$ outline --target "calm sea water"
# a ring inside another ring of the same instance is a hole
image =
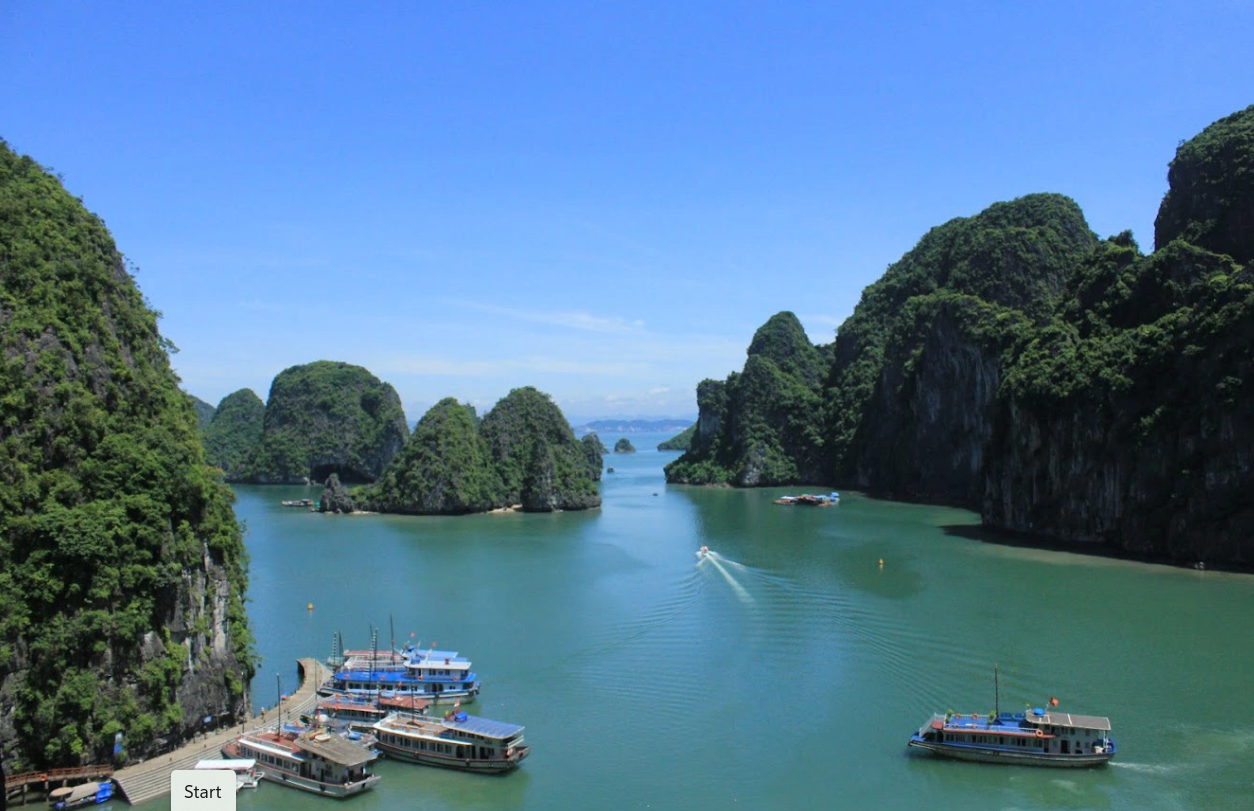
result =
[[[664,436],[633,435],[639,454],[608,456],[601,511],[552,515],[489,515],[455,518],[327,517],[278,506],[318,488],[240,487],[237,512],[247,523],[252,572],[250,611],[265,663],[254,685],[257,704],[273,704],[276,672],[288,691],[296,686],[295,658],[328,655],[333,632],[341,629],[350,647],[367,647],[371,622],[387,637],[392,614],[398,638],[458,650],[472,659],[485,687],[474,713],[526,725],[532,755],[516,773],[497,778],[382,761],[380,789],[347,802],[353,809],[655,809],[804,808],[865,809],[1247,809],[1254,806],[1254,577],[1197,572],[985,543],[972,537],[978,517],[965,511],[878,501],[850,494],[834,509],[788,508],[770,502],[785,489],[749,491],[666,487],[660,467],[679,454],[651,451]],[[984,713],[993,709],[993,663],[1000,663],[1003,711],[1060,697],[1062,711],[1111,716],[1121,754],[1110,767],[1079,771],[964,764],[907,752],[906,739],[934,710]],[[330,809],[335,802],[267,783],[240,798],[240,809]],[[699,565],[694,552],[704,544],[719,556]]]

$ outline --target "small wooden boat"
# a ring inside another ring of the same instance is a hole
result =
[[[110,779],[103,782],[90,782],[71,787],[63,787],[52,790],[48,797],[48,802],[55,810],[72,809],[108,802],[113,796],[113,783]]]
[[[832,492],[826,495],[820,494],[803,494],[795,496],[786,495],[774,500],[775,504],[791,506],[807,506],[828,507],[838,505],[840,497],[838,492]]]

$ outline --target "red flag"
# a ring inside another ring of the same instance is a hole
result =
[[[1051,706],[1056,707],[1059,705],[1059,700],[1055,697],[1051,697],[1049,701]]]

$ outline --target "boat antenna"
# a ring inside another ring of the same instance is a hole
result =
[[[283,709],[282,704],[281,677],[281,673],[276,673],[276,705],[278,708],[278,731],[281,737],[283,729]]]
[[[381,683],[378,679],[379,674],[378,667],[379,667],[377,655],[377,631],[371,624],[371,663],[369,673],[373,688],[375,688],[376,702],[376,709],[381,709]]]
[[[995,718],[1000,718],[999,703],[999,665],[995,663]]]
[[[390,631],[391,635],[390,639],[389,658],[389,664],[395,664],[395,636],[393,615],[389,613]]]

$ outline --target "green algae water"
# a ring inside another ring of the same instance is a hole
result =
[[[344,804],[268,783],[239,797],[240,809],[431,809],[440,811],[777,808],[892,809],[1246,809],[1254,805],[1254,654],[1249,636],[1254,579],[998,545],[979,541],[976,515],[955,509],[882,502],[847,493],[836,508],[782,507],[770,502],[789,488],[743,491],[665,486],[661,467],[679,454],[650,451],[663,437],[632,435],[640,454],[606,456],[602,510],[583,513],[425,518],[377,516],[331,517],[280,507],[279,500],[318,495],[318,488],[239,487],[236,510],[247,525],[251,558],[250,611],[264,663],[253,686],[257,705],[273,706],[276,673],[287,691],[296,687],[296,657],[329,655],[333,632],[342,631],[349,647],[368,647],[372,622],[386,644],[392,614],[398,639],[459,651],[471,658],[485,686],[473,713],[525,725],[532,755],[515,773],[495,778],[381,760],[379,789]],[[1120,752],[1112,765],[1087,771],[998,766],[940,760],[906,747],[907,737],[936,711],[991,712],[994,663],[1001,665],[1001,710],[1017,710],[1058,696],[1063,711],[1110,716]],[[701,564],[694,552],[704,544],[718,556]],[[168,797],[144,807],[168,809]]]

